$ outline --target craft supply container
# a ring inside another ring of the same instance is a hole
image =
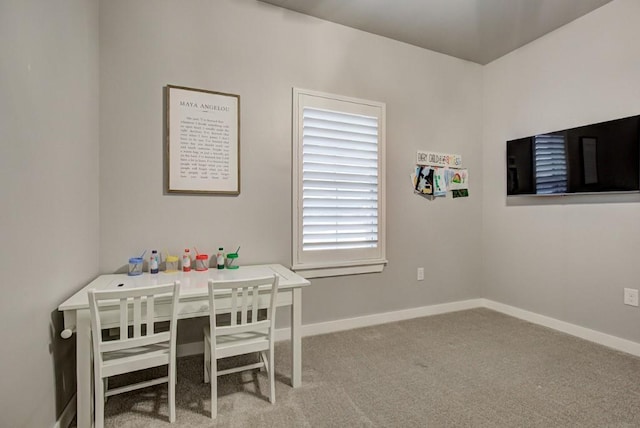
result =
[[[207,271],[208,269],[209,259],[207,254],[198,254],[196,257],[195,266],[196,264],[196,271]]]
[[[133,276],[141,275],[143,271],[144,258],[140,257],[133,257],[129,259],[128,271],[128,275]]]

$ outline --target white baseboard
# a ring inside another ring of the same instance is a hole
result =
[[[59,418],[54,425],[53,428],[68,428],[76,414],[77,406],[76,394],[74,393]]]
[[[486,299],[479,299],[482,301],[481,306],[508,315],[562,332],[611,348],[637,356],[640,356],[640,343],[635,342],[590,329],[566,322],[511,306]]]
[[[358,317],[320,323],[303,325],[302,328],[302,336],[310,336],[330,333],[358,328],[405,320],[421,317],[465,310],[480,307],[482,303],[480,299],[468,300],[413,308],[409,309],[369,315]],[[288,329],[284,329],[288,333]]]

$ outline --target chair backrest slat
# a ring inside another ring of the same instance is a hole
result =
[[[259,308],[259,288],[258,286],[254,286],[253,288],[252,286],[252,297],[253,297],[251,309],[252,313],[252,323],[256,323],[257,321],[258,312]]]
[[[237,288],[232,289],[231,309],[230,313],[231,317],[231,325],[236,325],[237,323],[237,295],[238,293]]]
[[[120,341],[128,337],[128,306],[127,301],[128,299],[124,297],[120,299],[120,314],[119,331],[119,335]]]
[[[247,288],[243,288],[241,292],[242,294],[242,298],[241,319],[241,324],[246,324],[247,322],[248,303],[248,299],[249,289]]]
[[[133,337],[141,337],[141,297],[134,297],[133,300]]]
[[[154,324],[155,316],[155,299],[153,294],[147,295],[147,304],[146,309],[147,313],[146,318],[146,333],[147,335],[155,333],[155,322]]]

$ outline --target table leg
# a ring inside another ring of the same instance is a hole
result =
[[[292,378],[291,376],[292,387],[299,387],[301,384],[301,364],[302,360],[301,347],[301,316],[302,312],[301,303],[301,295],[302,289],[299,287],[292,290],[291,323],[291,335],[292,357]]]
[[[77,407],[77,424],[78,428],[92,428],[92,400],[93,394],[92,387],[91,364],[91,338],[90,315],[88,310],[78,310],[76,320],[76,343]]]

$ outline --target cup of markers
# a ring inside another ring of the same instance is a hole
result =
[[[227,253],[225,261],[225,265],[226,269],[238,269],[239,267],[236,263],[238,257],[238,253]]]
[[[225,267],[228,269],[238,269],[239,267],[237,263],[237,260],[239,256],[238,254],[240,249],[240,247],[239,246],[235,253],[230,253],[226,254],[225,263]]]
[[[143,270],[144,257],[133,257],[129,259],[128,271],[128,275],[130,276],[134,276],[141,275]]]
[[[196,255],[195,265],[196,267],[196,271],[207,271],[208,269],[209,259],[208,254],[207,254],[200,253]]]
[[[174,255],[168,255],[165,260],[165,272],[169,273],[176,272],[178,271],[179,265],[179,257]]]

